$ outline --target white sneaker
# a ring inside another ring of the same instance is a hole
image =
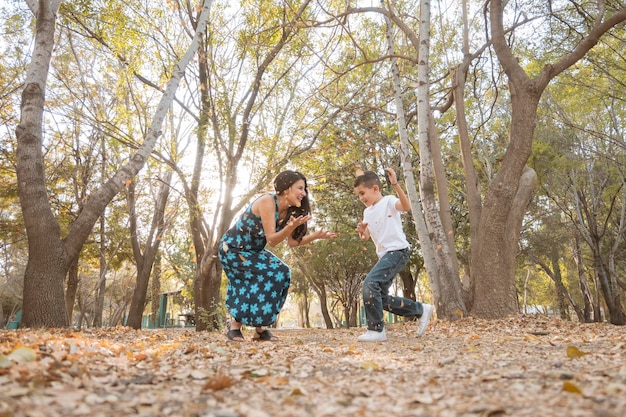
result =
[[[431,318],[432,314],[434,310],[434,306],[429,304],[423,304],[423,311],[422,315],[419,319],[418,336],[422,336],[425,332]]]
[[[385,329],[383,328],[384,329],[380,332],[372,330],[367,330],[367,332],[358,337],[357,341],[362,342],[380,342],[385,341],[387,340],[386,333]]]

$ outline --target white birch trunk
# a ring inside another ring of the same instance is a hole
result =
[[[433,243],[438,272],[440,294],[435,296],[438,317],[453,320],[463,317],[466,313],[466,309],[462,299],[460,278],[455,272],[455,263],[452,259],[453,253],[450,249],[446,235],[441,220],[434,190],[435,179],[429,135],[430,123],[429,88],[430,20],[430,0],[420,0],[420,20],[419,37],[417,102],[418,112],[418,134],[420,154],[420,192],[426,220]]]
[[[412,217],[415,223],[424,261],[424,265],[429,278],[430,285],[435,299],[440,299],[439,281],[438,272],[434,251],[425,220],[424,215],[415,182],[411,160],[412,155],[410,149],[405,116],[401,94],[401,85],[398,65],[395,56],[395,48],[392,31],[392,23],[388,16],[385,15],[386,25],[386,33],[388,48],[388,53],[391,57],[391,68],[399,136],[400,136],[400,157],[405,180],[407,193],[411,204],[411,211]],[[383,7],[385,2],[381,2]]]

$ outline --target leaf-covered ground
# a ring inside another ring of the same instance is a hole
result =
[[[124,328],[105,330],[0,330],[0,417],[75,416],[190,416],[213,417],[352,416],[575,416],[623,417],[626,413],[626,328],[604,324],[581,325],[542,317],[519,317],[497,321],[462,320],[452,323],[439,321],[432,324],[422,338],[415,337],[416,323],[389,325],[387,343],[359,344],[355,339],[364,329],[308,330],[278,329],[273,331],[281,340],[277,342],[252,342],[250,330],[244,331],[246,343],[229,342],[222,334],[177,329],[136,331]]]

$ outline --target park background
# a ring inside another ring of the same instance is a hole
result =
[[[360,283],[375,260],[373,245],[360,242],[353,229],[364,208],[351,191],[356,170],[395,167],[414,209],[404,222],[413,250],[409,266],[399,275],[394,292],[436,305],[438,319],[452,321],[468,317],[499,319],[520,313],[548,313],[569,321],[624,323],[626,195],[624,162],[626,69],[623,51],[625,8],[621,2],[552,2],[550,6],[529,1],[489,2],[263,1],[220,2],[1,1],[0,141],[1,321],[5,325],[18,322],[24,327],[150,327],[154,322],[163,294],[181,292],[180,313],[192,313],[197,330],[220,330],[226,321],[223,299],[225,281],[215,255],[220,236],[254,197],[270,190],[271,179],[283,169],[298,169],[308,177],[315,215],[311,227],[338,231],[341,237],[291,251],[284,245],[274,249],[292,268],[290,325],[312,327],[310,306],[318,302],[325,327],[360,326]]]

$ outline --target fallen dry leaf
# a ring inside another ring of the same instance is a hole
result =
[[[360,365],[361,368],[372,371],[375,370],[377,370],[381,367],[374,362],[370,360],[369,360],[362,362]]]
[[[211,378],[204,384],[203,389],[207,390],[207,389],[216,391],[228,388],[233,386],[233,380],[229,376],[219,373]]]
[[[494,417],[503,416],[507,414],[506,410],[501,408],[496,408],[498,409],[492,409],[483,411],[480,415],[480,417]]]
[[[11,360],[9,358],[2,354],[0,354],[0,369],[3,368],[8,368],[13,364]]]
[[[587,355],[588,353],[580,350],[574,346],[568,346],[566,350],[567,357],[570,358],[578,358]]]
[[[582,394],[582,391],[577,385],[570,381],[564,381],[563,386],[563,390],[567,392],[579,394]]]
[[[37,353],[33,349],[26,347],[19,347],[6,356],[7,359],[14,361],[18,363],[31,362],[37,360]]]

